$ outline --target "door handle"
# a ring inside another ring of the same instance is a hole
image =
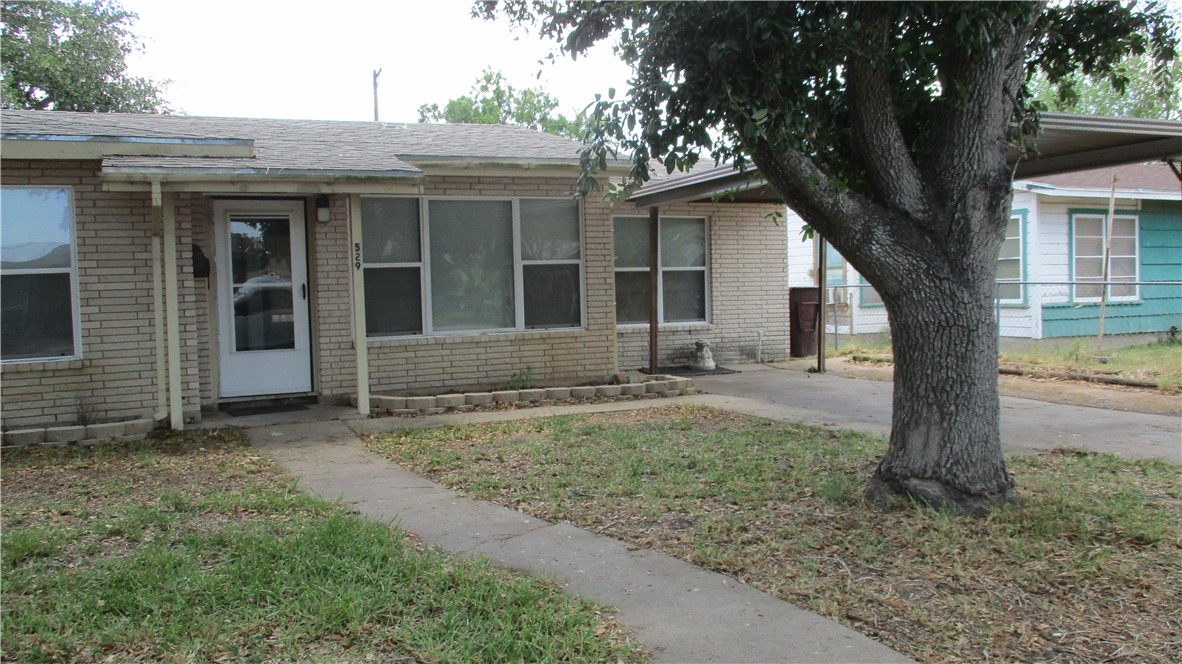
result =
[[[301,284],[301,295],[302,299],[306,301],[307,299],[307,288],[306,284]]]

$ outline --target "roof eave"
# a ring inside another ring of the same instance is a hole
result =
[[[69,135],[5,133],[0,136],[0,149],[6,159],[100,159],[113,156],[159,156],[182,157],[249,158],[254,157],[254,141],[249,139],[227,138],[186,138],[130,137],[95,135],[79,136]]]
[[[418,170],[387,170],[381,171],[353,170],[251,168],[149,167],[118,167],[104,166],[102,173],[104,180],[129,182],[206,181],[222,178],[237,180],[280,181],[328,181],[421,180],[423,173]]]

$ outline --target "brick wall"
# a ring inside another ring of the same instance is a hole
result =
[[[4,161],[2,183],[6,186],[32,185],[69,187],[73,191],[82,343],[80,360],[0,364],[0,425],[7,429],[27,426],[152,417],[156,406],[156,377],[154,319],[152,304],[151,198],[148,193],[104,192],[98,176],[98,161]],[[182,346],[186,412],[195,412],[199,403],[198,317],[191,266],[191,232],[187,223],[178,228],[181,316],[181,325],[187,340]]]
[[[689,364],[695,340],[710,340],[715,360],[719,362],[755,362],[759,348],[759,332],[763,331],[762,360],[785,359],[788,351],[788,316],[787,265],[783,225],[773,222],[766,215],[783,208],[776,205],[722,203],[669,205],[660,209],[661,216],[707,217],[709,229],[709,322],[702,324],[674,324],[663,326],[659,336],[659,363],[662,367]],[[649,366],[648,325],[623,327],[618,331],[617,343],[620,369],[633,369]],[[621,205],[615,215],[646,215],[647,211]]]
[[[327,224],[312,222],[310,237],[310,276],[312,289],[315,294],[312,310],[313,321],[312,332],[313,346],[319,351],[313,355],[316,387],[321,394],[332,398],[356,393],[356,366],[352,332],[351,281],[351,263],[349,247],[349,213],[347,196],[334,196],[330,199],[331,221]]]

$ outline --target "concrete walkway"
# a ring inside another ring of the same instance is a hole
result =
[[[716,396],[730,398],[730,402],[713,402],[722,407],[781,421],[804,421],[850,428],[885,435],[890,432],[892,382],[812,373],[763,365],[734,366],[740,373],[695,378],[695,386]],[[1182,418],[1172,415],[1160,415],[1063,404],[1018,397],[1001,396],[1001,432],[1003,447],[1008,451],[1047,450],[1062,446],[1113,453],[1130,458],[1161,458],[1182,464]]]
[[[449,415],[409,419],[337,420],[260,425],[246,430],[252,442],[294,474],[304,488],[328,499],[345,501],[367,516],[396,525],[445,550],[459,554],[484,556],[495,564],[556,579],[572,593],[616,608],[616,618],[636,635],[658,662],[907,662],[908,658],[854,631],[726,577],[663,554],[639,548],[564,523],[554,524],[487,502],[466,498],[367,451],[357,432],[447,423],[489,421],[575,412],[593,412],[665,405],[672,401],[713,400],[702,396],[676,399]],[[297,420],[315,416],[315,412],[297,416]]]

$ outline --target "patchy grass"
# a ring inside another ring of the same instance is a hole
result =
[[[0,654],[5,661],[503,661],[643,661],[645,656],[600,609],[564,595],[557,586],[443,555],[382,524],[351,515],[339,505],[305,496],[269,459],[253,452],[238,432],[195,432],[165,440],[93,449],[6,450],[3,457],[2,554],[3,639]]]
[[[370,438],[371,448],[451,487],[550,519],[565,520],[732,575],[791,602],[836,619],[921,661],[1182,661],[1182,556],[1178,520],[1182,485],[1177,466],[1155,461],[1130,462],[1108,455],[1068,451],[1009,457],[1024,502],[979,520],[955,518],[913,505],[885,514],[863,505],[860,491],[886,445],[884,439],[853,432],[774,423],[699,407],[671,407],[621,413],[563,417],[393,433]]]
[[[1075,341],[1065,345],[1046,342],[1033,349],[1003,351],[998,358],[1002,367],[1032,371],[1079,374],[1084,376],[1113,377],[1155,383],[1160,391],[1171,393],[1182,393],[1182,343],[1166,341],[1106,350],[1102,353],[1097,353],[1095,339]],[[842,357],[863,356],[887,363],[892,361],[891,345],[885,344],[844,344],[835,354]]]
[[[1122,378],[1156,383],[1160,390],[1168,392],[1182,392],[1182,343],[1161,342],[1105,350],[1101,353],[1097,351],[1094,338],[1086,341],[1076,341],[1067,346],[1045,345],[1033,350],[1003,352],[1000,358],[1002,365],[1022,369],[1118,376]]]

